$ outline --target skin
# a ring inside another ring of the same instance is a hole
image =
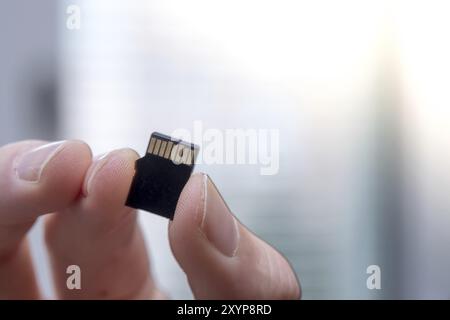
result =
[[[93,159],[89,146],[81,141],[65,141],[63,146],[48,162],[42,171],[38,182],[23,181],[17,177],[15,164],[24,155],[35,149],[48,143],[43,141],[24,141],[0,147],[0,233],[0,299],[41,299],[31,261],[27,234],[39,216],[45,214],[45,239],[51,262],[58,299],[159,299],[168,297],[171,293],[161,293],[156,286],[151,274],[146,245],[137,218],[136,211],[124,206],[134,171],[134,162],[139,157],[135,151],[128,149],[116,150],[101,158]],[[260,239],[235,219],[238,232],[237,249],[223,253],[208,238],[215,239],[210,229],[204,233],[204,222],[199,216],[199,208],[205,208],[205,175],[194,173],[181,194],[173,221],[169,223],[169,239],[172,252],[186,275],[195,298],[200,299],[299,299],[301,294],[300,286],[294,272],[285,258],[272,247]],[[82,290],[68,290],[66,286],[66,267],[73,264],[79,265],[82,271]],[[218,209],[214,214],[227,214]],[[219,240],[229,235],[224,233]]]

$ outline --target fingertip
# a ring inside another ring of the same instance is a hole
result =
[[[56,211],[70,204],[79,196],[83,179],[91,160],[91,152],[88,145],[78,140],[69,140],[56,143],[47,143],[43,141],[25,141],[6,146],[1,151],[2,157],[0,175],[4,192],[0,204],[1,211],[11,212],[5,219],[15,221],[33,218],[40,214]]]
[[[300,288],[294,272],[285,258],[276,250],[251,232],[235,218],[212,181],[205,174],[197,174],[192,176],[181,193],[173,220],[169,225],[169,235],[170,245],[175,258],[186,274],[193,293],[196,298],[218,299],[294,299],[300,297]]]
[[[199,225],[203,219],[202,215],[202,211],[205,198],[205,182],[207,178],[207,175],[203,173],[196,173],[191,176],[181,192],[177,205],[174,216],[174,222],[183,219],[189,219],[193,223]]]
[[[38,183],[46,184],[46,183],[64,188],[65,187],[69,187],[78,194],[80,190],[81,183],[92,159],[92,152],[89,146],[85,142],[78,140],[69,140],[61,143],[61,145],[55,150],[55,154],[42,171],[42,176]]]
[[[139,156],[134,150],[126,148],[113,151],[96,158],[91,165],[85,177],[83,185],[83,193],[85,200],[95,207],[114,208],[118,206],[124,206],[125,202],[134,172],[134,165]]]
[[[200,232],[200,227],[202,219],[205,200],[205,180],[207,176],[202,173],[195,173],[190,178],[183,189],[180,195],[175,212],[173,221],[169,223],[168,231],[170,247],[176,260],[185,272],[191,273],[191,269],[197,265],[196,261],[203,260],[205,243],[204,235]]]
[[[189,179],[182,191],[178,200],[173,220],[169,224],[169,236],[172,237],[178,235],[184,236],[189,236],[190,233],[201,225],[203,219],[203,215],[205,199],[205,183],[207,176],[202,173],[194,173]]]
[[[85,142],[78,140],[70,140],[63,143],[60,150],[45,167],[42,172],[42,176],[39,183],[41,187],[37,188],[42,198],[47,197],[52,197],[53,204],[58,209],[68,205],[74,201],[79,197],[82,184],[84,177],[92,159],[92,153],[90,148]]]

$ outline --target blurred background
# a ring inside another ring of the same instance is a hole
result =
[[[278,129],[280,134],[280,166],[278,174],[264,177],[256,165],[199,165],[196,170],[207,172],[214,180],[237,217],[256,233],[286,255],[299,275],[306,299],[450,298],[450,62],[449,1],[353,0],[282,1],[248,0],[210,1],[206,0],[126,1],[113,0],[45,1],[6,0],[0,3],[0,144],[31,138],[55,140],[74,138],[86,140],[97,154],[119,147],[131,147],[143,154],[152,131],[170,133],[179,128],[193,130],[194,121],[201,120],[205,129]],[[192,298],[184,275],[171,255],[167,238],[167,220],[142,212],[140,219],[149,246],[153,269],[160,285],[175,298]],[[39,223],[32,231],[33,254],[39,273],[39,280],[48,299],[54,297]],[[381,267],[381,290],[368,290],[366,268],[375,264]],[[71,29],[67,24],[70,4],[80,9],[80,29]]]

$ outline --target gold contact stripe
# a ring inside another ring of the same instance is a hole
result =
[[[182,163],[187,164],[189,164],[190,154],[190,148],[186,147],[188,146],[183,146],[183,150],[181,158]]]
[[[155,138],[151,138],[149,147],[147,151],[147,153],[152,153],[155,143],[156,139]]]
[[[173,142],[171,141],[169,141],[167,146],[166,149],[164,156],[164,158],[168,159],[170,158],[170,154],[173,146]]]
[[[157,139],[156,143],[155,148],[152,153],[155,155],[157,155],[160,148],[161,142],[161,140]]]
[[[184,163],[184,158],[183,158],[185,154],[184,150],[184,146],[183,145],[179,145],[179,147],[177,151],[177,161],[180,163]]]
[[[183,163],[185,162],[186,152],[185,147],[183,146],[181,146],[178,152],[179,158],[179,162]]]
[[[186,159],[186,163],[187,165],[191,165],[192,161],[191,162],[192,156],[191,150],[189,147],[188,151],[188,155]]]
[[[161,147],[159,151],[159,154],[157,154],[161,157],[163,157],[166,147],[167,143],[167,141],[163,141],[161,145]]]
[[[186,147],[186,151],[187,155],[185,158],[185,164],[190,165],[192,164],[192,150],[190,148]]]
[[[171,160],[175,162],[179,161],[178,160],[178,150],[180,145],[179,144],[175,144],[172,149],[171,154]]]

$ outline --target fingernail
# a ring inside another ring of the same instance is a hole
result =
[[[93,160],[93,164],[91,166],[88,170],[85,178],[82,191],[84,196],[88,196],[93,181],[98,171],[100,171],[103,166],[108,162],[109,154],[110,156],[111,152],[107,153],[105,153],[95,157]]]
[[[202,217],[201,227],[208,240],[221,252],[225,255],[231,257],[235,256],[238,248],[239,240],[239,232],[237,222],[235,218],[226,204],[215,185],[209,177],[205,174],[204,178],[205,200],[203,218]]]
[[[17,177],[22,180],[30,182],[39,182],[41,177],[42,173],[47,165],[64,147],[65,141],[59,141],[41,146],[27,152],[18,158],[16,162],[14,167]]]

